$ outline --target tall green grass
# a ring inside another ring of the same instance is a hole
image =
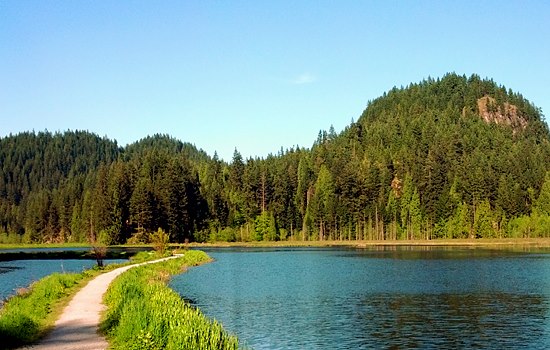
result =
[[[166,285],[170,275],[181,272],[182,267],[196,265],[211,260],[204,252],[196,251],[187,251],[183,257],[170,260],[164,262],[141,266],[130,270],[118,277],[111,285],[105,296],[105,301],[108,307],[107,313],[102,323],[102,329],[108,336],[113,349],[190,349],[194,350],[209,349],[238,349],[238,339],[227,333],[220,324],[207,318],[198,310],[192,307],[187,303],[175,292]]]
[[[50,314],[55,305],[63,298],[71,294],[75,286],[84,279],[91,276],[91,272],[77,273],[66,274],[55,273],[44,278],[34,283],[24,292],[9,299],[0,311],[0,331],[1,347],[8,349],[13,348],[34,342],[55,322]]]

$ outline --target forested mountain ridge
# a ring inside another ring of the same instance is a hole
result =
[[[395,88],[369,104],[357,123],[352,124],[343,134],[353,148],[352,157],[349,161],[338,160],[345,165],[355,163],[350,170],[353,178],[362,178],[368,183],[379,183],[378,201],[375,210],[385,206],[386,224],[391,216],[389,230],[394,237],[415,238],[421,230],[425,237],[501,236],[512,232],[509,219],[530,214],[549,167],[549,130],[542,118],[541,111],[520,95],[497,85],[492,80],[483,80],[476,76],[467,77],[450,74],[439,80],[431,79],[399,89]],[[500,123],[498,118],[484,118],[485,110],[480,110],[479,105],[485,99],[491,102],[488,108],[494,117],[506,117],[518,121],[520,128],[514,123]],[[353,174],[353,169],[359,169],[364,168],[363,174],[376,173],[383,181],[375,181],[376,175]],[[512,109],[513,113],[498,113]],[[341,149],[338,154],[347,153]]]
[[[140,242],[147,239],[146,233],[161,228],[170,233],[172,241],[309,239],[431,239],[438,238],[550,236],[550,135],[540,110],[519,94],[498,85],[491,80],[449,74],[439,80],[431,79],[403,88],[395,88],[369,103],[359,119],[340,133],[321,131],[311,149],[292,149],[262,158],[243,159],[236,149],[231,164],[163,134],[149,137],[122,148],[113,141],[86,132],[46,133],[25,133],[0,139],[0,223],[1,241],[75,241],[98,240],[108,243]]]

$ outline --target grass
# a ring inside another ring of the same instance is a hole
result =
[[[3,347],[9,349],[32,343],[44,335],[53,325],[60,311],[82,281],[86,281],[99,273],[91,270],[80,273],[63,274],[55,273],[32,284],[28,289],[24,289],[9,299],[0,311],[0,337]]]
[[[8,299],[0,310],[0,330],[1,348],[10,349],[33,343],[50,331],[59,315],[75,293],[91,279],[104,271],[108,271],[126,264],[142,262],[159,258],[159,256],[151,252],[141,252],[132,257],[131,262],[120,264],[111,264],[100,270],[96,268],[86,270],[81,273],[55,273],[45,277],[33,283],[27,288],[20,289],[16,295]]]
[[[211,260],[203,251],[187,251],[183,257],[149,265],[140,266],[130,270],[118,277],[111,285],[106,293],[105,300],[108,310],[102,322],[101,329],[109,337],[111,348],[116,349],[145,349],[149,350],[160,349],[238,349],[238,339],[227,333],[220,324],[207,318],[198,310],[192,307],[175,292],[166,285],[171,275],[179,272],[187,266],[194,266]]]
[[[0,243],[0,249],[16,249],[39,248],[71,248],[90,247],[90,243],[14,243],[16,244],[10,243]]]
[[[461,246],[514,245],[532,245],[542,247],[550,247],[550,238],[484,238],[480,239],[443,239],[421,240],[340,240],[308,241],[295,240],[277,241],[225,242],[203,243],[193,243],[185,244],[175,243],[169,244],[170,248],[191,247],[265,247],[305,247],[350,246],[358,247],[378,245],[424,245],[447,246]],[[59,248],[82,247],[91,247],[88,243],[41,244],[40,244],[0,244],[0,249],[8,249],[31,248]],[[152,244],[125,244],[112,247],[144,248],[146,247],[153,248]]]
[[[201,243],[190,243],[189,247],[199,248],[214,247],[258,247],[262,248],[277,247],[353,247],[388,246],[458,246],[501,247],[527,246],[536,247],[550,247],[550,238],[484,238],[482,239],[443,239],[421,240],[335,240],[313,241],[301,241],[297,240],[279,241],[227,242]]]

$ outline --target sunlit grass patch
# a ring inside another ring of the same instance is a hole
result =
[[[183,257],[155,264],[141,266],[128,271],[116,279],[111,285],[105,297],[105,301],[108,306],[108,310],[102,323],[102,330],[109,336],[113,349],[238,349],[238,341],[236,337],[227,333],[220,324],[207,318],[198,310],[192,307],[187,303],[175,292],[166,285],[167,276],[181,272],[185,266],[191,266],[206,262],[211,259],[204,253],[199,251],[187,251]]]
[[[0,311],[0,334],[1,344],[3,348],[13,348],[34,342],[54,323],[54,319],[51,314],[56,305],[65,297],[71,294],[77,284],[88,277],[92,276],[92,272],[85,272],[81,273],[55,273],[44,278],[34,283],[28,288],[23,288],[18,291],[17,295],[13,296],[5,303]]]

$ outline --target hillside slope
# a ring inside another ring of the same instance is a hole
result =
[[[431,79],[403,88],[395,88],[369,103],[359,119],[340,133],[321,131],[311,149],[291,149],[265,158],[245,159],[236,150],[232,162],[228,164],[190,145],[164,135],[148,137],[124,148],[118,147],[116,142],[86,132],[46,133],[26,133],[0,139],[0,230],[10,234],[0,236],[1,241],[68,241],[101,240],[108,243],[146,240],[146,233],[162,228],[170,233],[173,241],[193,240],[360,239],[419,239],[424,238],[536,236],[550,235],[550,175],[550,135],[540,110],[521,95],[475,75],[469,77],[449,74],[440,79]]]
[[[332,153],[345,155],[345,147],[353,148],[349,159],[338,157],[334,171],[350,164],[350,177],[361,179],[366,183],[379,183],[379,191],[365,196],[378,199],[370,204],[391,213],[398,227],[411,227],[410,221],[419,221],[413,231],[418,231],[419,226],[442,229],[459,209],[473,221],[478,207],[491,210],[491,224],[498,228],[509,218],[529,214],[541,188],[548,167],[549,151],[549,133],[540,111],[520,95],[474,75],[470,78],[450,74],[439,80],[431,79],[399,89],[395,89],[370,103],[357,122],[349,127],[334,143],[338,145]],[[468,227],[469,235],[481,235],[472,228]],[[461,235],[454,231],[450,236]],[[414,236],[409,229],[408,236]]]

